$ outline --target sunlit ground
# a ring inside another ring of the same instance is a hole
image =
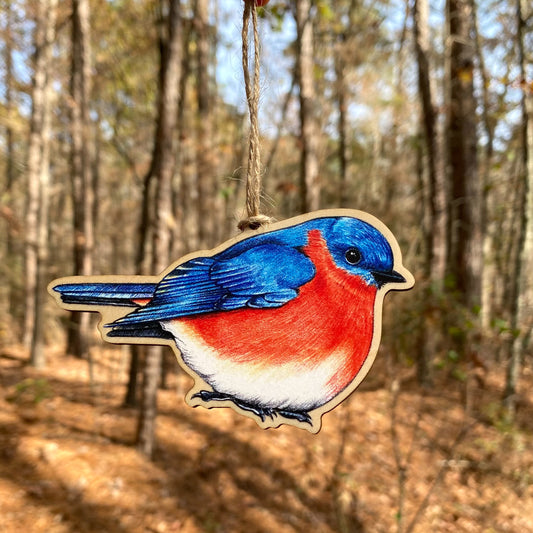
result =
[[[0,530],[6,533],[35,532],[233,532],[396,532],[399,520],[404,532],[420,509],[413,531],[426,532],[533,532],[533,391],[533,376],[526,370],[516,426],[506,424],[498,409],[501,369],[491,369],[479,381],[471,380],[469,395],[473,416],[464,415],[465,383],[439,374],[437,386],[423,395],[411,378],[412,370],[396,371],[403,381],[396,414],[396,453],[406,465],[406,480],[401,490],[391,431],[391,397],[383,354],[360,389],[349,400],[324,417],[323,429],[317,436],[291,427],[265,431],[229,409],[191,409],[182,399],[191,381],[178,370],[169,377],[169,389],[161,392],[157,434],[158,446],[154,463],[146,459],[134,449],[136,411],[120,407],[125,387],[128,351],[120,348],[99,348],[94,348],[95,382],[90,386],[86,362],[63,356],[58,347],[48,351],[49,367],[41,373],[27,367],[21,349],[11,348],[0,352]]]

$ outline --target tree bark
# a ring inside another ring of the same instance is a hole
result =
[[[348,207],[348,161],[349,157],[348,153],[347,132],[347,89],[345,77],[346,63],[344,57],[345,52],[344,46],[340,46],[334,60],[335,64],[336,84],[337,99],[338,117],[337,128],[339,140],[338,145],[339,173],[339,207]],[[345,36],[341,36],[341,45],[345,44],[346,40]]]
[[[137,407],[138,403],[137,399],[138,383],[138,377],[140,364],[140,358],[142,346],[138,345],[130,345],[130,357],[128,373],[128,381],[126,391],[124,398],[123,405],[127,407]]]
[[[437,124],[437,114],[435,106],[430,71],[429,5],[427,0],[414,0],[412,11],[414,45],[418,74],[418,91],[421,104],[421,123],[424,158],[427,173],[421,173],[428,178],[423,180],[422,225],[424,240],[424,265],[425,285],[422,306],[422,322],[420,326],[420,338],[417,344],[417,376],[420,384],[428,385],[430,381],[430,355],[435,352],[435,333],[431,331],[434,318],[433,291],[443,285],[445,266],[445,205],[442,167],[440,159]]]
[[[214,214],[213,167],[213,150],[212,111],[210,91],[209,66],[210,47],[209,42],[209,33],[208,0],[195,0],[194,23],[197,45],[196,51],[197,71],[197,93],[198,113],[196,118],[197,124],[197,139],[196,148],[197,170],[197,199],[198,223],[198,239],[200,247],[207,248],[214,244],[212,239]]]
[[[137,245],[135,261],[136,271],[138,275],[150,275],[150,267],[147,260],[147,250],[150,250],[150,243],[153,214],[151,208],[154,204],[152,186],[154,175],[152,171],[155,163],[153,159],[148,173],[144,176],[142,188],[141,214],[137,228]],[[126,392],[124,399],[124,405],[130,407],[137,407],[138,376],[141,358],[145,360],[146,351],[146,347],[141,345],[132,345],[130,348],[130,358],[128,375],[129,377]]]
[[[5,11],[5,25],[2,30],[5,34],[4,56],[5,74],[4,80],[5,92],[5,108],[8,119],[5,127],[6,173],[5,192],[8,206],[12,205],[13,199],[12,197],[16,174],[15,169],[15,133],[11,123],[15,109],[13,95],[14,76],[13,69],[13,41],[12,26],[14,15],[10,1],[2,3],[2,7]],[[8,224],[6,242],[6,257],[9,267],[9,271],[15,271],[16,244],[13,235],[14,231],[10,224]],[[8,308],[11,316],[15,316],[17,307],[17,299],[13,285],[15,284],[10,282],[7,294],[9,299]]]
[[[468,0],[447,0],[447,12],[449,51],[447,126],[447,176],[450,189],[448,221],[447,272],[460,302],[471,310],[480,304],[482,261],[481,190],[477,161],[476,103],[474,93],[473,73],[475,48],[472,38],[472,14]]]
[[[504,402],[509,418],[513,420],[516,409],[516,399],[518,382],[522,367],[524,352],[529,342],[533,325],[533,319],[531,315],[533,300],[531,296],[532,284],[531,269],[533,265],[533,108],[533,95],[527,81],[527,61],[525,51],[525,38],[527,14],[527,4],[525,0],[516,0],[516,11],[518,59],[520,72],[520,83],[522,88],[521,109],[522,118],[520,134],[521,144],[521,171],[523,182],[518,243],[518,252],[516,256],[516,262],[515,273],[511,287],[512,295],[511,330],[513,334],[510,346],[510,356],[508,361],[504,394]]]
[[[494,245],[495,223],[488,215],[492,210],[493,196],[488,193],[492,189],[491,176],[491,171],[494,148],[494,136],[495,120],[490,116],[489,84],[490,80],[485,64],[478,24],[476,0],[469,0],[472,12],[472,24],[474,35],[475,50],[481,82],[481,121],[486,138],[486,142],[481,159],[480,172],[480,178],[482,189],[482,225],[485,230],[483,236],[483,252],[484,264],[481,283],[481,325],[484,330],[489,328],[493,317],[494,293],[494,288],[496,284],[496,271],[494,257]]]
[[[437,125],[437,114],[434,101],[430,71],[429,6],[428,0],[415,0],[413,7],[413,28],[415,43],[415,52],[418,70],[418,88],[422,109],[422,123],[428,176],[427,183],[425,226],[426,256],[425,260],[427,277],[435,281],[443,281],[445,266],[445,221],[444,212],[445,208],[444,187],[441,170]]]
[[[152,225],[151,220],[151,205],[153,205],[153,195],[151,190],[151,186],[153,174],[150,170],[145,176],[143,182],[142,193],[141,214],[137,230],[137,246],[135,263],[136,267],[136,271],[138,275],[148,275],[150,270],[145,259],[149,248],[149,241],[152,234],[149,230]],[[132,345],[130,348],[130,358],[128,375],[129,377],[126,392],[124,399],[124,405],[130,407],[137,407],[138,376],[141,358],[146,354],[146,347],[141,345]]]
[[[335,35],[334,62],[335,80],[336,102],[338,117],[337,125],[338,141],[339,178],[338,187],[338,202],[340,207],[348,207],[349,199],[349,178],[348,173],[350,157],[350,145],[348,131],[349,85],[346,79],[346,73],[358,63],[357,55],[354,56],[353,50],[356,45],[355,39],[358,23],[357,14],[361,7],[358,0],[351,0],[347,6],[347,10],[342,27],[338,35]]]
[[[300,171],[301,209],[303,213],[316,210],[320,207],[319,162],[318,156],[319,142],[319,130],[316,103],[316,97],[314,71],[314,44],[313,33],[312,4],[311,0],[295,0],[295,17],[297,32],[297,76],[299,88],[300,114],[300,129],[301,154]]]
[[[47,0],[37,4],[34,39],[35,50],[33,59],[34,69],[32,84],[32,112],[30,122],[30,134],[27,161],[28,172],[25,255],[25,313],[23,342],[30,351],[30,362],[36,366],[44,366],[44,355],[42,349],[42,310],[40,294],[44,276],[43,272],[46,248],[42,232],[47,230],[47,188],[43,182],[47,179],[49,170],[50,100],[50,81],[51,51],[55,29],[56,0]]]
[[[180,5],[179,0],[169,0],[166,33],[162,42],[160,64],[160,81],[157,119],[151,169],[154,178],[157,182],[155,205],[152,257],[152,270],[160,274],[168,265],[169,259],[170,230],[169,225],[173,223],[172,216],[172,181],[175,164],[174,149],[176,145],[174,141],[179,97],[182,51]],[[149,457],[153,455],[155,443],[155,425],[157,410],[157,391],[161,372],[162,346],[151,346],[147,349],[144,375],[142,400],[137,433],[137,448]]]
[[[198,204],[197,196],[198,190],[195,172],[197,166],[194,161],[194,138],[189,135],[194,114],[189,103],[190,99],[189,80],[192,68],[193,58],[191,32],[192,34],[192,24],[186,24],[183,20],[184,43],[180,89],[180,99],[178,109],[178,133],[180,141],[180,150],[178,156],[178,164],[180,176],[180,191],[176,195],[175,203],[178,207],[179,222],[176,226],[176,232],[180,234],[181,251],[189,252],[198,248],[199,233],[197,229],[199,224],[199,215],[196,208]]]
[[[50,74],[52,70],[52,48],[55,37],[55,27],[57,11],[57,0],[47,0],[47,19],[46,23],[44,57],[46,76],[44,90],[41,161],[39,177],[39,204],[37,238],[37,268],[34,327],[30,351],[30,360],[33,367],[44,368],[46,361],[44,350],[44,303],[46,296],[46,288],[48,281],[48,242],[50,170],[51,118],[51,109],[53,94]]]
[[[276,127],[276,134],[272,142],[264,168],[263,183],[265,187],[268,182],[268,178],[271,173],[281,140],[284,128],[286,126],[287,114],[291,101],[293,98],[294,89],[296,84],[295,74],[293,71],[291,78],[291,85],[283,100],[283,104],[280,111],[280,117]]]
[[[89,0],[73,0],[72,23],[72,55],[70,91],[71,95],[71,157],[70,161],[71,171],[74,220],[74,275],[91,276],[93,269],[94,221],[93,222],[94,204],[94,189],[92,181],[91,144],[89,105],[91,90],[91,57]],[[79,358],[88,356],[88,337],[90,318],[89,313],[73,313],[67,341],[67,352]]]

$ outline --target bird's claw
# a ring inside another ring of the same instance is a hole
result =
[[[214,391],[203,390],[194,394],[191,398],[198,398],[206,403],[212,401],[231,401],[238,407],[243,410],[255,414],[263,423],[268,416],[272,421],[278,416],[304,423],[312,424],[311,418],[307,412],[303,411],[293,411],[285,409],[280,409],[265,407],[260,407],[241,400],[231,395]]]
[[[298,411],[282,410],[278,410],[278,414],[283,417],[312,425],[312,421],[310,415],[305,411]]]

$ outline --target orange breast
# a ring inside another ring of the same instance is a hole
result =
[[[309,243],[304,250],[316,266],[316,275],[310,282],[301,287],[298,297],[277,309],[244,309],[206,314],[195,318],[183,318],[179,320],[186,324],[193,334],[199,336],[203,342],[216,349],[220,356],[236,362],[260,364],[266,367],[290,362],[314,366],[331,355],[341,353],[346,354],[343,365],[332,374],[331,381],[335,389],[342,390],[357,374],[368,354],[372,340],[374,323],[373,319],[376,288],[368,285],[360,278],[352,275],[334,264],[326,244],[318,230],[312,230],[309,234]]]

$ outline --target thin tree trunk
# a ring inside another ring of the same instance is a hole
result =
[[[94,124],[92,126],[93,152],[90,163],[91,180],[92,190],[92,211],[91,216],[92,222],[93,248],[95,248],[96,240],[94,236],[99,234],[101,230],[105,230],[105,228],[100,228],[98,224],[101,202],[99,197],[99,193],[101,181],[100,169],[101,165],[102,149],[102,133],[100,112],[96,113]],[[97,264],[92,266],[96,271],[100,271],[98,259],[101,255],[98,250],[93,250],[94,260]],[[120,254],[120,247],[113,247],[112,252],[113,256],[112,260],[118,262],[116,256]]]
[[[50,10],[50,1],[37,2],[37,8],[34,35],[34,45],[35,49],[33,61],[34,69],[32,84],[32,111],[30,123],[30,133],[27,160],[28,175],[26,217],[25,264],[25,310],[23,343],[30,350],[34,334],[37,305],[36,299],[38,282],[38,261],[40,189],[43,161],[43,132],[45,125],[45,111],[46,107],[48,75],[47,70],[48,63],[47,58],[48,50],[51,45],[47,40],[50,25],[54,25],[53,16],[54,10]]]
[[[504,402],[509,418],[513,419],[516,409],[516,397],[518,382],[521,371],[524,351],[529,341],[533,325],[531,310],[533,304],[531,296],[532,282],[531,272],[533,251],[533,95],[527,84],[527,61],[525,51],[526,12],[527,6],[525,0],[516,0],[517,41],[521,82],[523,92],[521,102],[522,121],[521,128],[521,173],[523,177],[522,199],[520,213],[520,220],[515,272],[512,287],[513,297],[511,319],[511,330],[517,333],[512,338],[506,376],[506,384],[504,394]]]
[[[184,210],[188,206],[188,202],[184,199],[185,191],[187,184],[184,171],[185,162],[183,146],[183,140],[187,135],[187,126],[184,122],[186,103],[187,82],[189,77],[190,65],[189,43],[191,34],[192,21],[185,19],[182,22],[182,40],[183,44],[178,107],[177,112],[177,137],[180,141],[180,150],[175,154],[176,158],[176,165],[173,185],[172,200],[173,217],[178,223],[174,224],[172,231],[171,248],[170,255],[173,260],[184,255],[188,249],[185,234],[185,230],[188,224],[184,220]]]
[[[169,264],[170,225],[172,221],[172,181],[175,165],[174,149],[176,145],[174,141],[178,106],[182,55],[180,4],[179,0],[169,0],[168,18],[166,25],[167,33],[162,41],[161,52],[160,76],[161,84],[159,90],[157,120],[151,170],[157,182],[154,223],[152,257],[152,270],[160,274]],[[155,443],[155,425],[157,410],[157,393],[161,369],[162,353],[162,346],[151,346],[147,348],[144,375],[142,401],[137,432],[138,449],[150,458],[153,454]]]
[[[486,138],[486,142],[481,163],[480,177],[482,189],[482,225],[485,229],[483,241],[483,251],[484,265],[481,284],[481,324],[483,329],[489,329],[493,314],[494,292],[496,273],[493,254],[495,225],[488,215],[491,210],[489,205],[491,198],[489,192],[492,188],[490,175],[494,148],[494,122],[489,113],[490,106],[489,97],[489,79],[485,65],[478,25],[476,0],[470,0],[472,14],[475,49],[481,81],[481,97],[482,101],[481,120]]]
[[[130,357],[128,373],[128,381],[126,391],[124,398],[123,405],[127,407],[137,407],[138,374],[140,365],[140,353],[143,346],[137,345],[130,345]]]
[[[37,237],[37,267],[34,326],[30,351],[30,360],[33,367],[44,368],[46,364],[44,349],[44,301],[46,297],[46,286],[48,282],[48,239],[49,205],[50,171],[51,116],[52,94],[52,81],[50,76],[52,65],[52,48],[55,37],[55,28],[57,9],[57,0],[48,0],[47,4],[46,25],[45,32],[44,63],[46,75],[43,99],[43,112],[41,158],[39,177],[39,203]]]
[[[429,30],[429,6],[427,0],[415,0],[413,7],[413,29],[415,41],[415,48],[418,70],[418,89],[422,106],[422,122],[428,173],[426,202],[427,210],[425,229],[426,251],[426,275],[436,281],[444,279],[444,236],[445,228],[443,222],[444,203],[442,198],[443,194],[442,176],[439,175],[439,158],[437,124],[437,115],[434,102],[430,72],[429,55],[430,51]]]
[[[177,227],[187,252],[198,248],[198,234],[199,214],[196,208],[198,204],[197,198],[198,190],[195,172],[196,171],[194,138],[187,134],[194,120],[194,112],[188,104],[189,84],[189,78],[191,70],[192,54],[189,39],[186,39],[183,53],[180,101],[178,119],[178,126],[180,137],[180,150],[179,161],[180,165],[181,189],[179,193],[178,203],[181,208],[182,217]]]
[[[136,271],[138,275],[148,275],[150,270],[145,260],[149,247],[151,220],[151,215],[150,206],[153,205],[153,195],[151,191],[151,186],[153,174],[151,170],[145,176],[143,181],[142,194],[141,214],[137,231],[137,247],[135,263],[136,267]],[[137,407],[137,389],[139,368],[141,359],[146,352],[146,347],[139,345],[132,345],[130,348],[130,358],[128,375],[129,377],[126,392],[124,399],[124,405],[130,407]]]
[[[271,172],[276,157],[283,131],[283,129],[286,123],[289,106],[293,97],[294,90],[296,83],[295,75],[293,72],[289,90],[286,94],[281,108],[279,120],[277,124],[277,131],[264,166],[263,185],[265,188],[268,181],[267,179]]]
[[[431,332],[431,324],[434,318],[432,291],[443,282],[444,276],[445,226],[442,174],[438,171],[442,168],[439,161],[437,118],[430,75],[429,5],[427,0],[415,0],[412,9],[413,29],[415,49],[418,71],[418,90],[421,103],[421,120],[427,175],[425,182],[422,206],[423,212],[422,223],[425,246],[424,269],[426,281],[422,306],[422,314],[423,322],[420,327],[420,338],[417,344],[417,376],[420,384],[428,385],[430,381],[430,354],[435,352],[435,334]]]
[[[137,229],[137,246],[135,262],[137,275],[150,275],[150,267],[147,263],[147,252],[150,248],[150,241],[152,234],[150,230],[152,226],[152,216],[151,207],[154,203],[153,187],[152,186],[154,175],[152,169],[156,161],[152,160],[151,168],[144,178],[142,190],[141,215]],[[141,345],[132,345],[130,348],[130,359],[128,375],[129,377],[126,392],[124,399],[124,405],[130,407],[137,407],[137,390],[139,369],[141,360],[146,353],[146,347]]]
[[[213,244],[212,240],[214,215],[213,210],[213,173],[212,116],[209,73],[209,19],[208,0],[195,0],[194,23],[196,37],[197,85],[196,89],[198,106],[196,155],[197,163],[197,200],[198,222],[198,238],[200,247],[205,248]]]
[[[15,182],[15,134],[11,122],[13,118],[14,109],[13,94],[13,38],[12,34],[13,12],[10,1],[3,3],[2,7],[5,11],[5,26],[3,30],[5,33],[4,56],[5,74],[4,81],[5,93],[5,109],[8,119],[5,127],[6,171],[6,181],[5,190],[8,206],[12,204],[12,200],[13,186]],[[15,267],[16,245],[13,236],[13,229],[8,224],[6,242],[6,258],[11,271],[16,271]],[[8,283],[8,309],[11,316],[15,316],[17,299],[15,293],[13,283]]]
[[[344,56],[345,52],[344,46],[347,38],[343,35],[338,52],[334,58],[335,64],[336,84],[338,115],[338,120],[337,127],[339,140],[338,145],[339,173],[339,207],[347,207],[348,203],[348,161],[349,157],[347,147],[348,147],[347,138],[347,89],[345,77],[346,64]]]
[[[448,36],[450,49],[449,54],[449,95],[447,123],[447,166],[450,189],[448,224],[449,244],[447,262],[447,269],[460,302],[471,309],[480,304],[482,261],[481,191],[477,160],[477,128],[473,76],[475,47],[472,38],[472,14],[468,0],[447,0]]]
[[[94,190],[92,182],[90,119],[89,111],[91,67],[90,26],[89,0],[73,0],[72,25],[72,49],[71,94],[71,172],[74,215],[74,275],[92,275],[93,267],[92,259],[94,238],[93,230]],[[90,318],[89,313],[72,313],[67,345],[67,352],[80,358],[88,355],[88,337]]]
[[[314,73],[314,46],[312,12],[312,0],[295,0],[295,16],[297,31],[297,74],[299,89],[300,108],[301,146],[300,180],[301,194],[301,212],[317,210],[320,205],[319,162],[318,158],[319,140],[319,132]]]
[[[11,26],[13,17],[11,5],[9,0],[2,7],[5,11],[5,28],[2,29],[5,33],[4,54],[5,75],[4,79],[5,93],[5,109],[8,119],[5,129],[6,139],[6,155],[7,159],[6,170],[6,192],[10,193],[15,177],[14,150],[14,132],[11,124],[13,109],[13,52],[12,48],[13,42],[12,30]]]
[[[350,67],[354,67],[353,56],[354,38],[357,26],[356,15],[361,6],[358,0],[351,0],[348,9],[345,21],[342,30],[338,36],[334,54],[336,101],[338,114],[337,129],[339,142],[337,151],[339,164],[338,201],[340,207],[347,207],[349,199],[348,180],[348,172],[350,156],[348,133],[348,120],[349,90],[346,73],[349,68],[349,60],[353,61]],[[402,36],[400,50],[403,43],[403,34]]]

